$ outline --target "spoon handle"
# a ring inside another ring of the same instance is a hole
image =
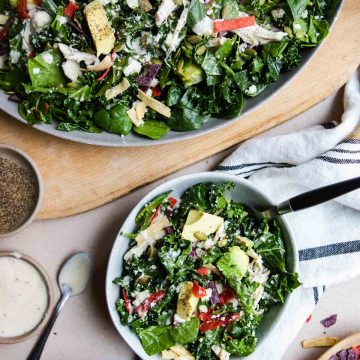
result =
[[[60,311],[70,296],[70,292],[69,291],[65,291],[62,295],[55,308],[43,332],[39,338],[31,352],[27,358],[27,360],[39,360],[49,335],[57,318]]]
[[[360,188],[360,176],[355,178],[336,183],[316,189],[304,193],[291,198],[288,200],[283,202],[276,206],[276,211],[279,215],[288,213],[294,211],[302,210],[322,203]]]

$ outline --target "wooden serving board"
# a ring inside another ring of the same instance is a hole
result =
[[[0,142],[16,146],[29,153],[40,167],[45,183],[45,199],[39,217],[43,219],[69,216],[97,207],[123,195],[140,186],[153,181],[249,138],[285,121],[311,107],[333,93],[347,81],[360,63],[360,0],[346,0],[338,18],[328,38],[301,73],[265,104],[240,120],[212,133],[175,143],[149,147],[127,148],[110,148],[80,144],[56,138],[42,133],[13,119],[0,111]]]

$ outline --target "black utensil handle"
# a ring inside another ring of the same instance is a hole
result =
[[[360,177],[355,178],[351,179],[340,182],[326,186],[316,189],[310,191],[293,197],[286,202],[279,204],[284,207],[287,202],[292,211],[296,211],[308,208],[330,200],[342,195],[360,188]]]

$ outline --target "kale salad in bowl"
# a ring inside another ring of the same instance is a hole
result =
[[[281,218],[274,220],[256,219],[247,206],[268,206],[272,203],[251,183],[231,175],[211,173],[199,173],[178,178],[162,185],[146,196],[132,211],[122,227],[113,247],[108,265],[106,285],[107,303],[114,325],[125,340],[140,357],[147,359],[153,358],[198,360],[239,358],[253,354],[276,324],[284,319],[290,295],[300,284],[297,272],[297,254],[293,236],[285,220]]]
[[[0,88],[6,93],[1,95],[0,105],[14,116],[15,102],[22,119],[42,130],[70,139],[101,144],[129,144],[122,137],[158,140],[162,138],[177,138],[172,132],[187,132],[211,126],[212,119],[235,119],[242,111],[244,102],[261,94],[260,98],[267,98],[276,88],[262,96],[265,89],[278,80],[279,86],[286,80],[281,80],[281,73],[295,70],[307,55],[302,49],[316,46],[328,35],[330,23],[340,0],[196,0],[1,0],[0,5]],[[74,130],[78,137],[71,135]]]

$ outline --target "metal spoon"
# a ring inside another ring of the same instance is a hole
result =
[[[61,297],[57,304],[45,329],[27,358],[27,360],[39,360],[49,335],[61,309],[62,309],[67,300],[72,296],[77,295],[84,291],[88,284],[90,277],[92,266],[92,260],[89,254],[83,252],[79,252],[67,259],[63,264],[58,274],[58,282],[61,292]]]
[[[256,217],[270,219],[275,217],[281,215],[296,211],[302,210],[325,202],[342,195],[360,188],[360,176],[352,179],[336,183],[316,189],[300,194],[268,209],[262,210],[251,208]]]

